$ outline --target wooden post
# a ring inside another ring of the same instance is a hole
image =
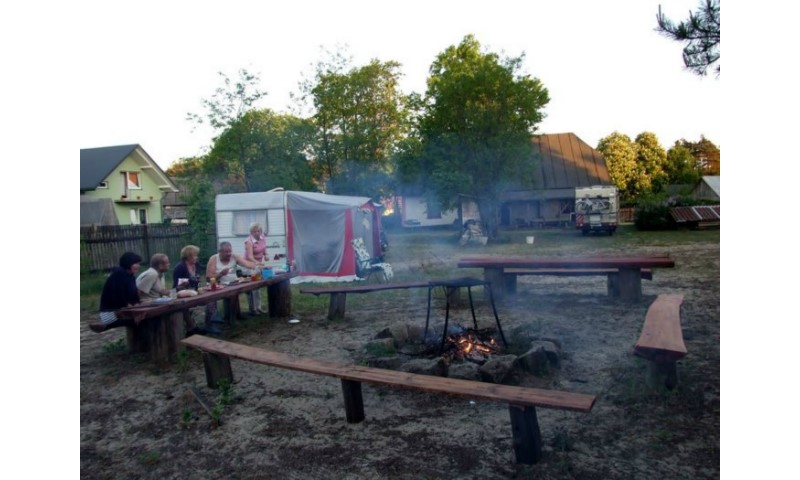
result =
[[[157,365],[162,365],[168,362],[170,358],[168,332],[169,316],[158,316],[143,321],[150,341],[150,351],[152,361]]]
[[[666,361],[662,362],[656,361],[648,361],[647,384],[653,388],[661,388],[662,386],[670,390],[674,389],[677,386],[678,380],[677,366],[675,361]]]
[[[341,381],[346,412],[346,419],[348,423],[358,423],[364,420],[365,416],[364,412],[361,386],[361,382],[342,379]]]
[[[148,352],[150,348],[149,336],[144,324],[140,324],[138,325],[126,326],[126,336],[129,354],[137,353]]]
[[[608,273],[607,276],[607,288],[608,296],[613,298],[617,298],[620,296],[619,277],[618,273]]]
[[[528,465],[537,463],[541,458],[542,439],[534,406],[519,406],[510,404],[509,409],[511,421],[513,440],[513,445],[517,463]]]
[[[503,289],[509,294],[515,294],[517,290],[517,274],[503,274]]]
[[[620,268],[618,276],[619,296],[620,299],[627,302],[635,302],[640,301],[642,296],[641,287],[641,270],[638,268]]]
[[[445,287],[446,300],[451,306],[457,307],[461,305],[460,288],[458,287]]]
[[[484,280],[492,284],[495,299],[502,299],[506,293],[506,289],[510,286],[505,281],[502,268],[484,268]],[[514,289],[516,284],[516,276],[514,276]]]
[[[226,380],[231,383],[233,382],[233,375],[229,357],[206,352],[203,352],[203,358],[208,388],[217,389],[221,380]]]
[[[185,337],[185,328],[183,311],[178,311],[172,313],[166,322],[166,338],[169,356],[171,358],[184,349],[184,347],[180,342],[181,339]]]
[[[287,317],[291,315],[291,285],[289,279],[287,279],[280,282],[267,286],[268,296],[268,310],[270,318],[279,317]]]
[[[346,293],[343,292],[339,293],[331,293],[330,297],[328,319],[331,320],[337,320],[344,319],[345,315],[346,301]]]

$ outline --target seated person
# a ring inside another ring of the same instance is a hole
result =
[[[139,268],[142,259],[138,254],[131,252],[126,252],[120,257],[119,266],[113,268],[111,273],[104,284],[100,299],[100,310],[99,321],[89,325],[92,331],[100,333],[106,329],[124,325],[116,316],[116,310],[139,303],[140,299],[136,284],[135,275]]]
[[[199,274],[198,261],[200,248],[193,245],[187,245],[180,250],[181,260],[176,266],[173,271],[173,286],[177,291],[191,289],[196,291],[199,287]],[[211,313],[211,305],[204,307],[196,307],[191,309],[185,320],[187,335],[208,333],[217,334],[221,333],[221,330],[211,324],[213,320]],[[202,329],[196,326],[199,321],[204,321],[206,328]]]
[[[232,252],[232,247],[230,242],[225,241],[220,243],[218,253],[212,256],[209,260],[207,265],[206,274],[209,280],[214,279],[217,284],[222,284],[232,282],[237,280],[236,269],[237,265],[252,269],[256,268],[257,263],[248,260]],[[224,300],[226,307],[229,305],[229,300]],[[216,314],[216,304],[213,309]]]
[[[150,263],[150,267],[136,278],[136,285],[139,291],[139,295],[141,299],[154,299],[169,295],[169,289],[166,289],[164,283],[164,273],[169,270],[170,263],[167,255],[160,253],[156,253],[151,258]]]

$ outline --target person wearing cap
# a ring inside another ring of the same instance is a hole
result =
[[[100,313],[98,321],[89,325],[91,330],[98,333],[113,327],[119,326],[115,311],[127,306],[134,305],[140,302],[139,292],[137,288],[135,275],[139,268],[142,258],[134,252],[126,252],[120,257],[119,266],[114,267],[104,284],[100,299]]]

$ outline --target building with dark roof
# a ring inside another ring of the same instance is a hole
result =
[[[162,211],[161,202],[165,192],[178,192],[177,187],[139,144],[126,145],[81,149],[80,187],[81,193],[81,225],[90,225],[117,224],[122,225],[156,223],[162,223]]]

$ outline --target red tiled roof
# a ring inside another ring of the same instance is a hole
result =
[[[704,206],[682,207],[674,207],[670,208],[670,214],[676,222],[680,223],[687,222],[707,222],[711,221],[713,222],[720,221],[720,205],[714,206]]]

